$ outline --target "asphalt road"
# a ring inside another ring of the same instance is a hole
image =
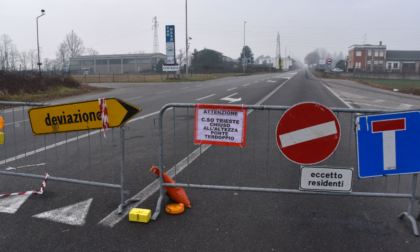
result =
[[[0,199],[0,219],[2,224],[0,246],[5,251],[138,251],[338,251],[419,251],[420,243],[413,233],[408,219],[400,220],[396,216],[407,209],[408,200],[398,199],[347,197],[186,189],[192,208],[177,216],[162,212],[158,219],[147,224],[129,222],[126,215],[116,216],[115,211],[120,201],[120,190],[49,181],[43,195],[18,196]],[[155,210],[158,195],[153,188],[156,178],[150,171],[150,164],[158,165],[158,131],[153,121],[161,107],[168,103],[195,103],[290,105],[306,101],[314,101],[329,107],[350,107],[398,109],[417,109],[420,105],[420,98],[377,89],[346,81],[320,80],[303,70],[298,72],[231,77],[211,81],[183,83],[100,83],[95,85],[111,88],[107,91],[53,101],[54,104],[96,99],[100,97],[116,97],[142,108],[142,112],[129,122],[125,137],[126,188],[130,191],[129,197],[140,197],[142,201],[130,205],[126,212],[133,206]],[[187,157],[191,157],[190,165],[177,173],[175,180],[182,183],[191,183],[297,189],[299,180],[299,166],[284,158],[276,145],[274,131],[283,111],[254,111],[248,115],[247,146],[243,148],[218,146],[203,148],[201,155],[192,155],[200,147],[193,144],[194,111],[178,108],[166,112],[164,118],[164,170],[168,171]],[[26,111],[17,109],[4,111],[6,143],[0,147],[0,170],[18,166],[18,172],[41,174],[47,171],[54,176],[109,183],[119,183],[120,146],[118,130],[107,130],[107,138],[101,137],[101,133],[93,131],[81,133],[64,134],[32,138]],[[321,164],[356,167],[355,147],[350,114],[340,113],[338,117],[340,121],[342,136],[337,152]],[[395,192],[409,192],[411,176],[359,180],[354,176],[354,191]],[[38,189],[42,181],[1,175],[0,180],[0,194]],[[230,103],[229,98],[240,98],[242,100]],[[162,206],[172,202],[166,196]],[[414,215],[420,211],[416,201]],[[27,153],[17,160],[12,158]],[[37,166],[21,166],[43,164]]]

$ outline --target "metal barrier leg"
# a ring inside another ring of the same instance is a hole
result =
[[[125,201],[125,194],[129,194],[129,192],[125,190],[125,184],[124,177],[125,173],[124,160],[125,148],[124,132],[130,128],[124,126],[120,128],[120,132],[121,152],[121,203],[118,208],[118,214],[121,214],[123,210],[124,207],[133,202],[139,201],[141,199],[130,199]]]
[[[417,181],[417,174],[414,174],[413,177],[411,193],[412,197],[410,198],[408,210],[407,212],[404,212],[399,215],[400,220],[401,219],[405,216],[410,220],[412,224],[413,230],[414,235],[419,236],[419,233],[416,221],[412,215],[413,206],[415,198],[415,193]],[[420,218],[420,213],[419,216]]]
[[[163,166],[164,168],[163,161],[163,114],[164,110],[162,109],[159,114],[159,173],[160,175],[158,179],[159,179],[159,183],[160,195],[157,203],[156,210],[151,219],[155,221],[158,217],[160,213],[161,208],[161,204],[164,196],[164,187],[162,186],[163,182]]]

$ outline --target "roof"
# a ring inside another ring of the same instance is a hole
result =
[[[363,45],[353,45],[349,47],[349,51],[355,49],[386,49],[386,45],[374,45],[367,44]]]
[[[87,55],[72,57],[69,58],[72,59],[90,59],[109,58],[131,58],[140,57],[138,58],[145,57],[165,57],[167,56],[161,53],[143,53],[141,54],[120,54],[102,55]]]
[[[420,51],[411,51],[393,50],[387,50],[386,53],[386,59],[389,60],[420,60]]]
[[[221,55],[223,55],[223,53],[216,51],[216,50],[204,48],[203,50],[198,51],[198,53],[203,51],[208,50],[213,51]]]

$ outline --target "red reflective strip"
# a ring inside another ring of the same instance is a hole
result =
[[[376,121],[372,122],[372,132],[395,131],[393,130],[404,130],[406,129],[405,124],[405,119],[395,119],[393,120]]]

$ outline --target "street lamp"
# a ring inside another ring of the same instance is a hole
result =
[[[186,78],[188,81],[188,57],[189,41],[188,35],[187,22],[187,0],[185,2],[186,19]]]
[[[245,57],[245,24],[247,23],[245,20],[244,25],[244,41],[243,56],[242,60],[243,68],[243,73],[245,73],[245,59],[244,61]]]
[[[41,11],[41,15],[36,18],[37,28],[37,38],[38,54],[38,61],[37,65],[39,66],[39,72],[41,75],[41,67],[42,63],[40,61],[40,57],[39,42],[38,27],[38,18],[44,16],[42,15],[46,15],[45,12],[46,11],[42,9]]]

